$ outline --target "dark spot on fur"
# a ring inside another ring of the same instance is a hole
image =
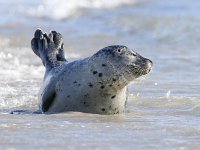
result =
[[[85,94],[84,97],[87,98],[89,97],[89,94]]]
[[[76,81],[73,82],[74,84],[78,82]]]
[[[116,97],[116,95],[114,95],[110,98],[112,99]]]
[[[105,108],[100,109],[103,111],[105,111]]]
[[[111,83],[109,86],[112,87]]]
[[[120,86],[120,84],[117,85]]]
[[[111,105],[109,107],[111,110]]]
[[[93,74],[97,74],[97,71],[93,71]]]
[[[67,95],[67,98],[70,98],[70,95]]]
[[[119,111],[117,111],[116,114],[119,114]]]
[[[89,81],[88,86],[92,88],[93,86],[94,85],[90,82]]]
[[[100,73],[98,75],[99,77],[103,77],[101,76],[104,74]]]
[[[113,79],[114,83],[116,80],[114,77]]]
[[[102,89],[105,87],[103,86],[99,87]]]
[[[79,87],[81,84],[78,84]]]
[[[102,67],[105,67],[106,65],[107,64],[102,64]]]
[[[85,100],[84,99],[83,103],[85,107],[89,107],[90,106],[88,102]]]

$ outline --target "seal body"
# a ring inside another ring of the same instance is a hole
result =
[[[49,72],[44,80],[43,86],[40,92],[40,108],[44,111],[46,111],[50,113],[66,111],[77,111],[102,114],[110,114],[121,113],[124,111],[126,98],[126,87],[122,87],[119,91],[115,89],[114,85],[115,83],[117,87],[118,82],[114,83],[113,78],[110,78],[110,82],[107,82],[108,78],[103,77],[108,75],[105,73],[106,67],[100,71],[95,67],[89,66],[91,60],[88,58],[80,61],[76,61],[71,63],[64,63],[62,67],[63,67],[61,71],[57,73],[55,69],[53,69]],[[42,100],[43,98],[43,91],[48,92],[48,88],[52,83],[55,84],[54,90],[54,95],[52,100],[52,104],[48,106],[45,106]],[[46,107],[49,109],[44,110],[44,107]]]
[[[42,87],[39,93],[39,106],[41,111],[45,113],[54,113],[68,111],[75,111],[100,114],[119,114],[124,112],[127,101],[127,86],[132,80],[150,72],[153,63],[148,59],[144,58],[132,50],[124,46],[120,46],[118,45],[106,47],[100,50],[92,56],[84,59],[68,63],[64,57],[62,42],[61,37],[55,32],[48,36],[43,34],[41,30],[37,30],[32,41],[32,47],[35,53],[41,58],[43,63],[46,68],[46,71]],[[57,40],[54,36],[58,36]]]

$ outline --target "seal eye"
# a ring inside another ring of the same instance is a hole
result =
[[[120,53],[121,51],[121,49],[116,50]]]

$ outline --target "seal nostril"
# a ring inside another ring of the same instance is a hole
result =
[[[151,71],[153,63],[151,60],[147,59],[146,60],[146,73],[149,73]]]
[[[150,67],[152,67],[153,63],[151,60],[147,59],[147,65]]]
[[[154,63],[149,59],[146,60],[148,61],[152,64]]]

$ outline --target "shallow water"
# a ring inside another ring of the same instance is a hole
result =
[[[44,149],[48,148],[57,149],[149,149],[198,149],[200,146],[200,78],[199,74],[200,70],[200,50],[198,49],[200,38],[200,21],[199,12],[200,2],[196,1],[178,0],[170,1],[162,0],[147,0],[137,2],[132,0],[118,1],[109,2],[96,0],[92,3],[88,0],[74,1],[65,2],[64,0],[59,3],[54,0],[50,1],[23,1],[6,0],[6,2],[0,1],[0,109],[0,149]],[[100,49],[108,45],[117,44],[122,44],[134,49],[142,55],[154,61],[153,71],[150,74],[135,81],[129,87],[129,100],[127,112],[122,115],[106,116],[73,112],[49,115],[35,114],[14,115],[8,114],[11,110],[22,109],[33,111],[37,109],[37,94],[41,84],[44,73],[44,68],[39,59],[34,54],[30,48],[30,43],[34,30],[39,27],[46,31],[54,29],[62,33],[65,41],[65,51],[67,58],[71,61],[91,55]]]

